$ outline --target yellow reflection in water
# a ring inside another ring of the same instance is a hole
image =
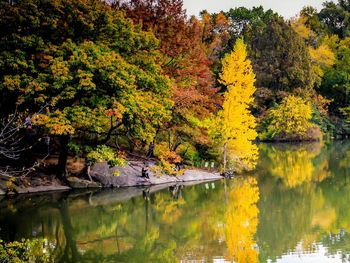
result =
[[[269,172],[274,176],[281,178],[283,182],[283,184],[289,188],[294,188],[304,183],[313,181],[314,180],[321,181],[330,175],[326,173],[328,166],[328,161],[326,160],[322,163],[316,169],[313,160],[320,154],[321,148],[321,144],[312,144],[300,147],[289,147],[285,149],[281,149],[273,147],[265,148],[269,161]],[[262,148],[264,149],[264,145]]]
[[[235,260],[235,262],[241,263],[246,262],[253,263],[258,261],[258,252],[254,247],[255,245],[254,236],[256,232],[258,223],[258,215],[259,211],[257,207],[257,203],[259,199],[259,190],[256,179],[251,177],[247,178],[238,178],[234,180],[232,189],[229,194],[229,201],[225,215],[225,228],[226,242],[228,250],[228,257]]]

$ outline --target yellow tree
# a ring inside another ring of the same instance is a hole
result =
[[[291,23],[292,21],[291,25],[294,31],[301,37],[305,40],[308,41],[314,40],[316,38],[317,34],[306,25],[307,19],[305,16],[301,16],[293,19],[292,19]]]
[[[336,58],[334,53],[330,47],[330,46],[325,43],[322,43],[319,47],[315,48],[311,46],[308,47],[308,49],[310,56],[312,64],[312,67],[318,82],[319,84],[321,81],[323,76],[326,69],[334,65],[336,61]]]
[[[251,62],[247,57],[247,52],[246,47],[242,39],[238,39],[235,44],[234,49],[231,53],[227,54],[222,61],[222,73],[221,71],[219,82],[227,87],[227,91],[224,96],[223,109],[219,112],[214,124],[217,135],[224,147],[224,168],[225,170],[227,161],[235,166],[235,169],[244,169],[249,170],[254,168],[258,155],[258,148],[252,142],[257,136],[255,129],[256,125],[256,121],[254,117],[250,112],[250,108],[254,100],[253,95],[256,89],[254,85],[255,83],[255,75],[253,71]]]

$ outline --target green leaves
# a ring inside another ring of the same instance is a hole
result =
[[[126,164],[125,155],[124,157],[122,153],[115,152],[115,150],[111,148],[104,145],[99,145],[98,147],[87,154],[87,162],[91,165],[97,162],[102,162],[106,161],[111,166],[109,167],[119,166],[123,166]]]

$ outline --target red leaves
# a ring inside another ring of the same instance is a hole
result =
[[[135,23],[141,23],[144,30],[152,30],[160,41],[160,49],[167,59],[167,63],[163,65],[166,74],[175,80],[175,84],[173,88],[173,99],[175,103],[175,110],[184,108],[199,113],[207,113],[209,109],[214,110],[214,95],[217,90],[213,88],[214,82],[214,78],[210,68],[211,62],[208,57],[206,47],[202,41],[203,27],[200,21],[195,18],[187,20],[182,0],[132,0],[120,6],[126,10],[127,16],[133,19]],[[225,24],[224,18],[219,17],[220,24]]]

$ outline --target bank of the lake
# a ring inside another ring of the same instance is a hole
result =
[[[220,174],[214,171],[210,171],[197,169],[185,169],[183,175],[173,176],[164,174],[160,176],[153,173],[151,168],[148,169],[147,174],[149,178],[142,177],[142,171],[145,167],[144,162],[140,161],[131,160],[123,167],[111,167],[105,162],[97,163],[91,167],[89,172],[90,178],[85,174],[78,176],[67,176],[67,182],[63,183],[57,179],[54,175],[39,173],[27,178],[17,178],[13,181],[9,183],[8,177],[0,181],[0,195],[12,194],[19,194],[42,193],[54,191],[62,191],[74,189],[114,188],[120,188],[142,186],[167,185],[182,185],[189,182],[198,182],[218,180],[223,178]]]

